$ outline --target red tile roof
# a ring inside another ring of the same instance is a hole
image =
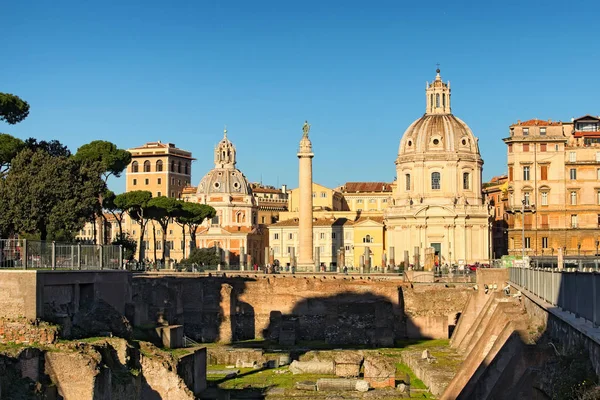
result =
[[[512,126],[557,126],[562,125],[562,121],[557,121],[534,119],[529,119],[531,120],[523,121],[519,121],[515,124],[511,125]]]
[[[344,193],[369,192],[392,192],[391,183],[383,182],[346,182],[343,188]]]
[[[333,226],[348,225],[354,223],[346,218],[320,218],[313,221],[313,227],[318,226]],[[300,225],[297,218],[278,222],[274,224],[269,225],[269,227],[285,227],[289,226],[291,227]]]

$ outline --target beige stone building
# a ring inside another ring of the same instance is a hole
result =
[[[484,183],[483,190],[487,203],[491,206],[493,213],[491,238],[492,236],[492,246],[491,251],[493,259],[498,259],[508,254],[508,215],[506,209],[508,198],[508,175],[495,176],[488,182]]]
[[[556,122],[533,119],[511,125],[509,135],[504,141],[507,146],[508,179],[509,247],[509,254],[521,255],[524,247],[526,255],[557,255],[559,247],[568,255],[596,255],[600,237],[600,118],[587,115],[569,122]]]
[[[183,189],[191,184],[191,169],[194,159],[191,152],[177,148],[175,144],[158,142],[149,142],[139,147],[127,149],[132,155],[132,159],[126,171],[126,191],[143,190],[150,191],[154,197],[163,196],[181,198]]]
[[[252,182],[251,187],[253,195],[257,203],[258,209],[258,223],[262,225],[267,225],[278,222],[280,213],[284,212],[288,210],[288,200],[289,194],[286,185],[282,185],[280,189],[273,187]]]
[[[327,211],[339,211],[343,210],[343,195],[335,189],[331,189],[317,183],[312,182],[313,211],[318,211],[322,210]],[[296,213],[299,211],[300,201],[300,187],[289,190],[288,207],[288,212]]]
[[[426,114],[411,124],[402,136],[396,161],[397,185],[393,194],[393,204],[384,211],[387,230],[388,258],[394,260],[397,264],[404,260],[404,251],[408,252],[411,263],[418,260],[422,266],[425,249],[433,249],[440,264],[486,262],[490,259],[490,211],[483,198],[481,177],[483,161],[479,153],[478,140],[467,125],[451,113],[450,83],[443,83],[438,69],[436,79],[426,86]]]
[[[393,184],[385,182],[347,182],[337,190],[343,195],[343,209],[363,213],[370,215],[378,215],[383,216],[383,212],[391,204],[393,188]]]

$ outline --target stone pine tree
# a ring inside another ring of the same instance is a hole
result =
[[[192,250],[196,247],[196,234],[199,226],[208,218],[213,218],[216,214],[216,210],[212,207],[208,205],[188,202],[182,202],[182,209],[174,218],[175,222],[182,227],[183,239],[184,246],[183,247],[183,258],[186,259],[185,247],[186,249],[186,226],[189,231]]]
[[[118,196],[123,196],[124,198],[121,204],[121,200],[117,200],[122,208],[125,209],[130,218],[137,222],[140,228],[140,233],[138,247],[139,255],[139,261],[143,261],[145,252],[144,239],[144,235],[148,220],[148,204],[152,197],[151,192],[147,191],[131,191]]]
[[[0,225],[5,232],[38,235],[41,240],[51,239],[70,240],[74,235],[98,209],[96,193],[104,188],[104,184],[93,165],[82,163],[68,157],[54,157],[44,151],[39,150],[34,152],[29,149],[23,149],[12,161],[10,170],[0,184],[0,201],[2,208]]]
[[[162,232],[161,238],[162,246],[162,254],[161,259],[162,265],[165,265],[166,251],[166,245],[168,237],[168,224],[181,212],[182,206],[182,202],[174,198],[164,196],[160,196],[151,199],[148,203],[149,214],[150,218],[156,221],[161,228]],[[154,246],[155,250],[156,246]]]
[[[121,173],[124,171],[131,160],[131,153],[125,150],[119,148],[111,142],[99,140],[95,140],[80,147],[74,156],[75,159],[87,162],[96,163],[100,166],[101,175],[105,184],[110,176],[120,177]],[[103,227],[107,226],[107,220],[102,210],[98,216]],[[98,200],[99,204],[103,205],[103,201],[104,193],[98,193]],[[103,245],[105,238],[103,234],[100,240]],[[122,238],[122,231],[120,231],[119,239]],[[104,228],[100,231],[104,232]]]
[[[28,116],[30,107],[28,103],[17,96],[12,94],[4,93],[0,93],[0,121],[3,121],[9,124],[13,125],[22,121]]]
[[[23,141],[8,134],[0,133],[0,178],[4,177],[8,172],[11,162],[16,156],[25,146]]]

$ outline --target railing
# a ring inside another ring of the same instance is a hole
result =
[[[525,289],[544,301],[591,322],[596,326],[600,325],[600,273],[565,270],[511,267],[509,271],[509,278],[512,283]]]
[[[21,239],[0,239],[0,268],[31,269],[49,269],[53,270],[60,269],[78,270],[115,269],[121,269],[123,256],[122,247],[118,245],[97,245],[74,243],[62,243]]]

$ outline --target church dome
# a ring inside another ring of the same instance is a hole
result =
[[[435,80],[431,84],[427,83],[426,90],[426,112],[423,116],[412,123],[405,132],[401,140],[398,153],[399,160],[425,154],[431,155],[443,153],[461,153],[479,157],[478,141],[466,123],[452,114],[450,104],[451,97],[450,84],[442,82],[438,68]]]
[[[215,167],[206,174],[199,183],[197,191],[197,195],[224,194],[233,194],[252,195],[252,190],[246,178],[242,172],[235,167],[236,163],[236,151],[235,147],[227,137],[227,130],[225,130],[223,139],[218,144],[215,148]]]

